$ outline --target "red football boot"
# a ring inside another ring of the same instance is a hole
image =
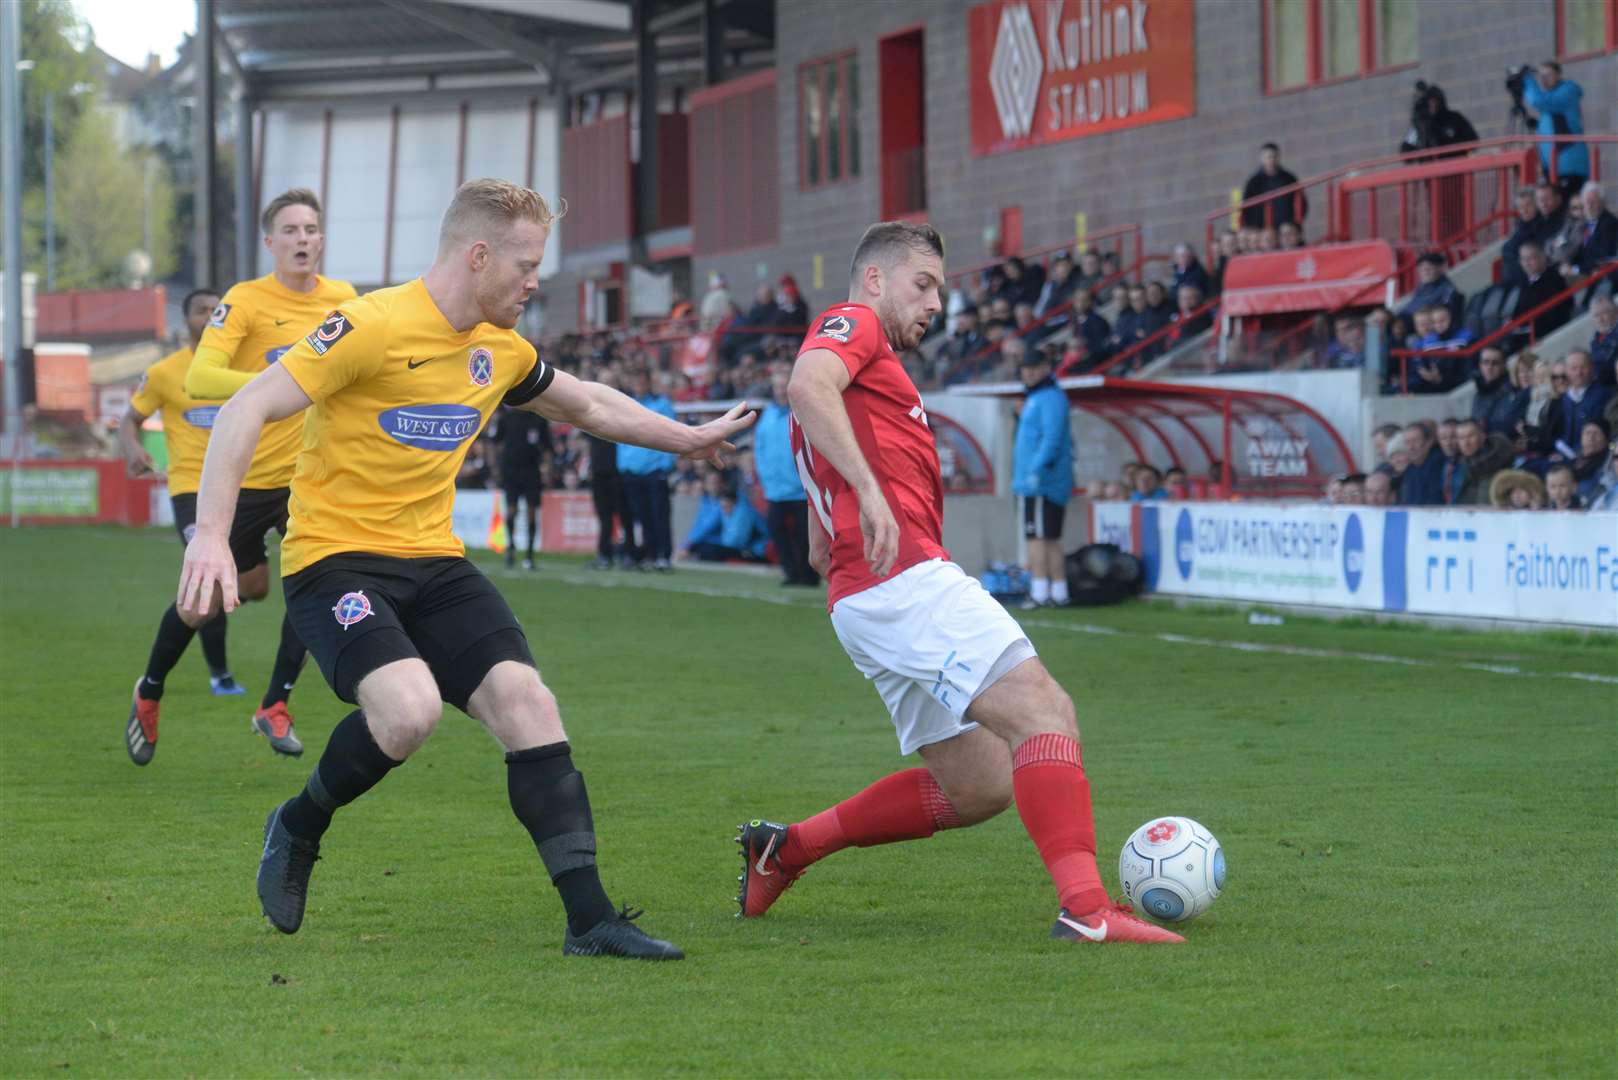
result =
[[[788,872],[780,864],[778,852],[786,842],[788,826],[756,819],[749,823],[738,826],[736,839],[744,865],[742,874],[738,876],[739,891],[736,901],[740,907],[737,918],[753,918],[763,915],[781,894],[801,876],[803,871]]]
[[[1080,942],[1185,943],[1183,937],[1134,915],[1132,906],[1126,903],[1108,904],[1082,917],[1073,916],[1064,907],[1060,912],[1050,934],[1052,938]]]
[[[126,747],[131,760],[137,765],[143,766],[152,761],[158,736],[158,725],[160,705],[159,701],[142,698],[138,692],[140,680],[136,681],[125,729]]]

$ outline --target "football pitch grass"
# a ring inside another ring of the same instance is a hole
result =
[[[260,915],[253,882],[266,811],[299,789],[344,707],[310,666],[292,700],[306,756],[280,760],[247,727],[275,648],[281,594],[231,617],[230,657],[250,697],[211,698],[196,644],[170,678],[155,762],[134,768],[120,740],[130,691],[175,585],[180,551],[171,531],[84,529],[2,531],[1,543],[0,903],[0,1073],[7,1075],[953,1075],[1403,1076],[1614,1075],[1618,1041],[1618,642],[1611,636],[1466,632],[1289,618],[1283,627],[1250,627],[1243,613],[1140,603],[1108,610],[1042,612],[1025,621],[1044,660],[1077,701],[1109,888],[1123,839],[1155,814],[1191,815],[1216,832],[1230,861],[1226,893],[1177,948],[1075,946],[1046,938],[1057,904],[1016,813],[923,842],[841,853],[814,868],[761,921],[736,921],[734,824],[755,815],[795,820],[904,765],[879,700],[839,650],[818,597],[754,576],[686,570],[667,576],[587,573],[578,560],[546,559],[529,575],[479,556],[523,619],[590,786],[608,892],[647,911],[643,925],[689,952],[678,965],[562,957],[562,909],[507,801],[501,753],[473,721],[450,709],[427,746],[372,793],[340,812],[324,844],[301,933],[281,936]]]

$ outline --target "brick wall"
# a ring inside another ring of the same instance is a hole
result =
[[[1026,246],[1056,242],[1072,236],[1074,212],[1085,211],[1091,230],[1140,221],[1148,251],[1164,251],[1179,239],[1201,243],[1206,215],[1222,207],[1256,166],[1257,145],[1270,139],[1281,144],[1285,165],[1302,178],[1356,160],[1392,154],[1406,130],[1413,83],[1419,77],[1439,84],[1484,137],[1504,134],[1509,101],[1502,85],[1505,67],[1554,53],[1554,0],[1438,0],[1420,4],[1417,67],[1268,97],[1263,93],[1259,0],[1196,0],[1197,113],[1195,117],[978,159],[969,152],[966,15],[973,0],[898,0],[853,4],[843,0],[794,0],[777,4],[778,130],[781,228],[778,246],[696,261],[692,271],[698,297],[710,269],[726,273],[737,296],[748,297],[757,281],[794,273],[813,308],[843,298],[848,258],[862,229],[880,214],[877,39],[919,25],[925,32],[928,218],[946,235],[950,265],[965,266],[993,257],[985,236],[1003,206],[1021,205]],[[858,50],[863,170],[859,180],[812,191],[798,190],[797,68],[800,63],[851,48]],[[1565,64],[1565,75],[1583,84],[1585,127],[1592,132],[1618,131],[1618,56],[1608,55]],[[1609,149],[1602,161],[1609,181],[1618,178],[1618,155]],[[823,288],[811,286],[814,255],[823,258]],[[1318,209],[1311,211],[1311,232],[1323,227]]]

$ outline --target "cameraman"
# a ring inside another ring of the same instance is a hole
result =
[[[1562,78],[1560,65],[1554,61],[1545,61],[1539,65],[1536,79],[1521,78],[1524,103],[1538,115],[1537,130],[1540,135],[1575,135],[1584,133],[1581,104],[1583,91],[1579,84]],[[1583,143],[1544,143],[1540,144],[1541,161],[1548,177],[1552,176],[1561,189],[1565,201],[1577,195],[1590,174],[1589,148]],[[1508,88],[1527,72],[1520,70],[1508,81]],[[1551,157],[1555,154],[1553,174]]]
[[[1400,147],[1400,154],[1408,154],[1427,149],[1477,141],[1479,137],[1472,124],[1460,113],[1449,108],[1446,96],[1440,87],[1419,81],[1415,85],[1416,92],[1412,107],[1411,125]],[[1439,157],[1457,155],[1433,155],[1431,161]]]

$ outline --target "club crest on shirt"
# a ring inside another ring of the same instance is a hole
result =
[[[325,355],[339,340],[353,329],[353,325],[348,316],[340,311],[334,311],[313,331],[306,337],[305,341],[317,355]]]
[[[223,328],[229,316],[232,305],[221,302],[212,311],[208,324],[212,328]]]
[[[371,603],[362,591],[352,591],[342,595],[332,609],[336,621],[345,629],[371,615],[373,611]]]
[[[815,336],[833,339],[846,344],[849,340],[857,324],[855,320],[845,315],[829,315],[823,319]]]
[[[468,366],[470,380],[473,385],[480,387],[486,387],[491,383],[493,375],[493,358],[492,353],[488,348],[478,347],[470,351]]]

